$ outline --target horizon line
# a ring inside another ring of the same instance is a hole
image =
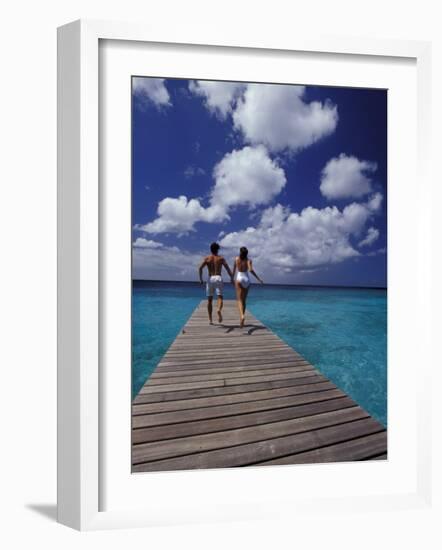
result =
[[[323,284],[308,284],[286,283],[265,283],[264,286],[284,286],[303,287],[326,288],[343,288],[366,289],[387,290],[388,286],[351,285]],[[140,279],[132,279],[132,283],[141,282],[156,283],[154,282],[163,283],[186,283],[199,285],[199,281],[179,280],[153,279]],[[232,284],[229,280],[223,283],[226,284]]]

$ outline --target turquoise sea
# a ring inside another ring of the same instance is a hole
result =
[[[387,426],[387,293],[385,289],[375,289],[324,287],[306,287],[275,285],[252,285],[249,295],[248,308],[257,317],[383,424]],[[201,299],[205,299],[204,290],[198,283],[134,281],[132,304],[132,394],[136,395]],[[225,284],[225,299],[234,299],[233,286]]]

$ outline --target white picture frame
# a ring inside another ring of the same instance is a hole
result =
[[[305,52],[335,56],[375,56],[383,58],[407,58],[416,62],[417,96],[417,168],[420,185],[419,212],[419,268],[416,272],[419,286],[418,314],[428,329],[425,333],[431,335],[429,310],[431,302],[431,242],[430,221],[424,205],[430,200],[431,188],[429,165],[431,103],[429,97],[430,61],[431,45],[425,42],[371,39],[338,36],[311,38],[297,34],[291,39],[268,44],[264,37],[244,39],[224,31],[222,37],[207,38],[202,31],[189,37],[185,30],[166,36],[161,32],[141,25],[98,21],[77,21],[60,28],[58,32],[58,342],[58,522],[82,530],[138,526],[260,517],[268,512],[262,502],[251,502],[249,510],[240,515],[233,505],[230,515],[223,507],[201,506],[201,515],[191,517],[183,508],[180,520],[176,510],[168,515],[163,507],[154,516],[151,510],[123,506],[103,511],[100,499],[102,436],[100,430],[101,398],[100,376],[101,370],[100,345],[101,324],[100,307],[102,292],[100,286],[101,274],[100,226],[99,127],[99,49],[101,40],[124,41],[131,43],[162,43],[186,46],[228,47],[243,52],[249,47],[256,51]],[[429,385],[431,364],[430,360],[422,362],[421,378],[416,385],[416,424],[417,428],[416,487],[414,491],[372,494],[355,498],[351,496],[337,499],[333,509],[345,512],[355,507],[369,511],[380,508],[427,507],[431,500],[430,402],[424,392]],[[331,501],[319,497],[303,500],[303,511],[325,508]],[[290,500],[279,503],[279,507],[269,499],[268,505],[278,514],[284,507],[288,511],[298,509]]]

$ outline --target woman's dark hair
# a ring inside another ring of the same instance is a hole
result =
[[[241,247],[240,250],[240,254],[239,256],[241,260],[247,260],[248,258],[248,249],[245,247]]]
[[[210,249],[213,255],[214,253],[216,256],[219,250],[220,246],[218,243],[214,242],[210,245]]]

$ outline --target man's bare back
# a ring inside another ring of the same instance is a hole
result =
[[[204,260],[205,265],[207,268],[210,276],[221,275],[222,267],[227,265],[226,261],[223,256],[208,255]]]
[[[212,306],[213,296],[216,292],[218,306],[217,310],[219,322],[222,322],[222,315],[221,311],[223,306],[223,284],[221,275],[223,266],[225,268],[233,283],[233,274],[224,257],[217,254],[219,247],[218,243],[212,243],[211,248],[212,253],[204,258],[199,268],[199,279],[201,284],[203,284],[202,272],[205,267],[207,268],[209,276],[206,286],[206,292],[208,300],[208,312],[210,325],[212,322]]]

